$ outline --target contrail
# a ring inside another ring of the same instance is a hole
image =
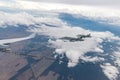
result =
[[[0,44],[4,44],[3,45],[6,43],[12,43],[25,40],[29,39],[34,38],[36,34],[34,33],[30,35],[29,36],[20,38],[8,39],[0,40]]]

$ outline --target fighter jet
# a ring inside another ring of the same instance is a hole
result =
[[[65,37],[59,38],[65,41],[66,40],[70,41],[71,42],[80,41],[84,41],[84,38],[88,38],[91,37],[91,34],[84,35],[82,34],[78,34],[77,37]]]
[[[8,39],[0,40],[0,51],[4,52],[9,51],[10,51],[9,45],[12,43],[18,42],[21,41],[30,39],[35,37],[36,34],[34,33],[26,37],[18,38]]]

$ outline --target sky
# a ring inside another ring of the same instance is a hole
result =
[[[93,5],[98,6],[109,6],[116,7],[120,5],[120,0],[26,0],[28,1],[32,1],[45,2],[58,3],[70,4],[74,4],[75,6],[75,4],[80,5],[91,5],[95,6]]]
[[[40,5],[39,3],[48,3],[44,6],[47,7],[45,6],[52,3],[52,5],[55,9],[56,5],[55,6],[56,3],[60,4],[64,4],[76,6],[82,6],[80,5],[89,6],[94,6],[92,7],[96,6],[99,7],[103,7],[111,9],[120,9],[120,5],[119,7],[120,3],[120,0],[0,0],[0,7],[9,7],[16,8],[20,8],[24,6],[24,8],[26,8],[25,5],[26,7],[27,5],[27,10],[28,8],[35,9],[36,5],[38,7],[39,5],[39,7],[44,5],[45,4]]]
[[[27,1],[40,2],[46,2],[50,3],[48,2],[53,3],[61,3],[68,4],[81,5],[91,5],[95,6],[93,5],[98,6],[111,6],[115,7],[120,5],[120,0],[0,0],[1,1],[11,2],[18,1]]]

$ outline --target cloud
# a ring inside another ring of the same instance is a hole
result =
[[[120,47],[118,47],[119,50],[118,51],[114,51],[112,56],[114,59],[114,64],[119,67],[120,67]],[[119,44],[119,46],[120,46],[120,45]]]
[[[48,3],[31,1],[17,0],[18,1],[14,1],[10,3],[5,1],[0,1],[0,6],[2,7],[6,7],[18,10],[22,10],[26,11],[30,10],[35,11],[45,11],[50,12],[61,13],[65,13],[74,14],[72,15],[77,14],[77,16],[75,17],[83,16],[93,20],[97,20],[101,22],[107,22],[111,24],[114,24],[119,25],[120,21],[120,11],[116,9],[109,8],[103,7],[92,6],[86,5],[87,6],[83,5],[74,5],[68,4],[52,3]],[[30,6],[33,5],[35,6]],[[47,6],[49,7],[46,7]]]
[[[96,52],[96,54],[100,54],[104,53],[104,50],[101,43],[107,40],[108,41],[116,40],[120,40],[120,38],[109,32],[108,31],[104,32],[97,32],[83,29],[79,27],[71,27],[67,25],[63,25],[62,27],[54,27],[42,26],[39,28],[30,30],[31,32],[35,32],[41,35],[46,35],[52,37],[50,38],[54,38],[57,40],[54,40],[50,39],[49,42],[51,45],[52,48],[53,46],[56,50],[55,49],[55,53],[62,55],[60,54],[65,54],[66,56],[69,60],[68,65],[69,67],[73,67],[73,66],[77,65],[78,62],[79,64],[79,60],[81,60],[87,62],[94,62],[92,63],[100,62],[106,60],[102,57],[97,56],[93,57],[88,56],[84,55],[89,52]],[[60,40],[62,39],[59,38],[67,36],[72,37],[76,37],[76,35],[81,34],[88,34],[86,33],[91,33],[92,37],[90,38],[86,38],[85,41],[72,42]]]
[[[20,25],[24,25],[28,26],[29,28],[32,28],[30,27],[29,26],[33,25],[36,26],[38,25],[36,24],[41,25],[46,25],[57,26],[61,26],[67,23],[63,23],[62,20],[59,19],[57,15],[54,15],[55,18],[52,18],[54,17],[50,14],[52,16],[48,16],[48,14],[46,15],[40,16],[36,16],[36,17],[30,14],[25,12],[15,13],[10,13],[2,12],[1,10],[0,15],[0,27],[8,27],[8,25],[15,26],[13,27],[18,27]],[[45,16],[47,17],[44,17]]]
[[[8,25],[10,25],[17,26],[19,24],[23,25],[21,24],[29,26],[30,25],[34,24],[34,21],[31,21],[35,19],[30,15],[26,13],[22,12],[24,13],[11,14],[11,13],[0,12],[0,21],[1,19],[0,24],[1,27]]]
[[[110,63],[106,63],[102,65],[101,64],[101,68],[102,68],[104,73],[108,78],[110,80],[116,80],[118,76],[119,72],[119,71],[114,65],[113,67]]]
[[[111,0],[103,0],[105,1],[97,0],[69,0],[71,1],[65,0],[23,0],[26,1],[32,1],[36,2],[34,1],[39,2],[45,2],[58,3],[71,4],[84,5],[93,5],[106,6],[112,6],[119,5],[120,1],[118,0],[113,0],[115,1]]]

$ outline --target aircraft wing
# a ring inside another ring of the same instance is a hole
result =
[[[29,39],[34,38],[36,34],[34,33],[26,37],[18,38],[8,39],[0,40],[0,44],[1,46],[4,45],[12,43],[21,41]]]

